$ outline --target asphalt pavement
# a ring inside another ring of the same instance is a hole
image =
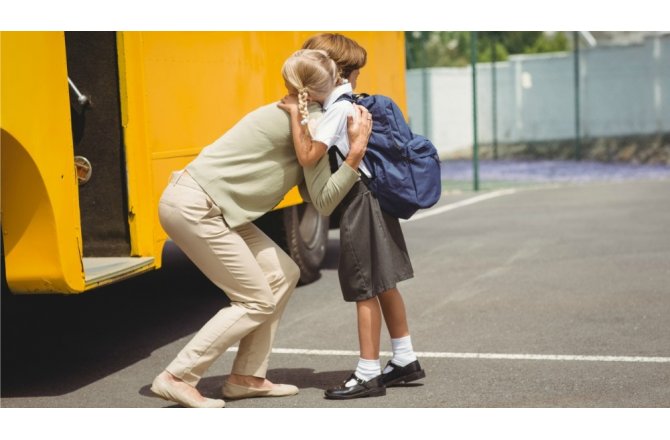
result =
[[[331,231],[325,268],[319,281],[296,289],[282,320],[267,375],[272,381],[297,384],[300,394],[286,398],[259,398],[226,402],[228,408],[670,408],[670,179],[601,182],[565,182],[494,189],[480,193],[465,191],[446,192],[439,204],[403,225],[416,277],[398,285],[406,303],[412,339],[428,377],[412,385],[389,388],[385,397],[340,401],[324,400],[322,391],[346,378],[358,362],[355,307],[341,300],[337,279],[338,231]],[[78,296],[10,296],[2,292],[2,373],[0,405],[4,408],[157,408],[173,406],[150,395],[149,383],[209,317],[228,302],[194,267],[173,244],[165,246],[164,269]],[[231,351],[214,364],[198,386],[204,395],[217,398],[235,354]],[[390,343],[385,329],[382,334],[382,365],[389,359]]]

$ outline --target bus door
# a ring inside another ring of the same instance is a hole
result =
[[[148,217],[143,222],[151,222],[150,216],[129,214],[127,174],[120,111],[120,75],[116,33],[4,32],[0,33],[1,129],[1,214],[3,261],[3,274],[12,293],[79,293],[156,267],[155,254],[131,240],[138,217]],[[151,228],[145,228],[139,236],[146,241],[151,241]]]
[[[65,32],[65,38],[73,143],[79,190],[79,200],[83,249],[83,260],[87,285],[134,270],[152,262],[153,258],[130,258],[131,250],[129,226],[126,166],[121,117],[117,37],[115,32]]]

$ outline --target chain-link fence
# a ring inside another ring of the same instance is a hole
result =
[[[409,69],[407,75],[409,116],[413,130],[432,139],[444,158],[472,158],[474,147],[478,147],[478,157],[484,159],[578,159],[611,162],[670,164],[670,33],[613,33],[617,38],[575,32],[567,34],[570,50],[550,53],[510,55],[500,62],[495,59],[496,50],[492,50],[486,62],[477,62],[474,76],[472,66]],[[476,44],[477,33],[472,33],[470,44]],[[480,38],[478,50],[480,60],[482,51]]]

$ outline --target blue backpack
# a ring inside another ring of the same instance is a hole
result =
[[[338,100],[346,100],[366,107],[373,117],[372,132],[363,161],[372,174],[372,178],[367,180],[368,187],[378,200],[381,208],[387,213],[397,218],[408,219],[419,209],[429,208],[439,201],[441,193],[441,169],[437,150],[430,140],[422,136],[412,133],[396,103],[391,98],[381,95],[373,95],[361,94],[354,97],[344,94]]]

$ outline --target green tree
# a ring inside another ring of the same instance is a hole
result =
[[[407,68],[438,67],[449,67],[464,66],[470,64],[470,49],[471,33],[460,31],[456,32],[446,31],[408,31],[406,35],[406,54]],[[503,61],[513,54],[526,54],[565,51],[569,49],[569,43],[564,33],[560,32],[554,33],[535,31],[531,32],[515,31],[480,31],[478,35],[478,61],[484,62],[492,61],[494,53],[496,61]]]

